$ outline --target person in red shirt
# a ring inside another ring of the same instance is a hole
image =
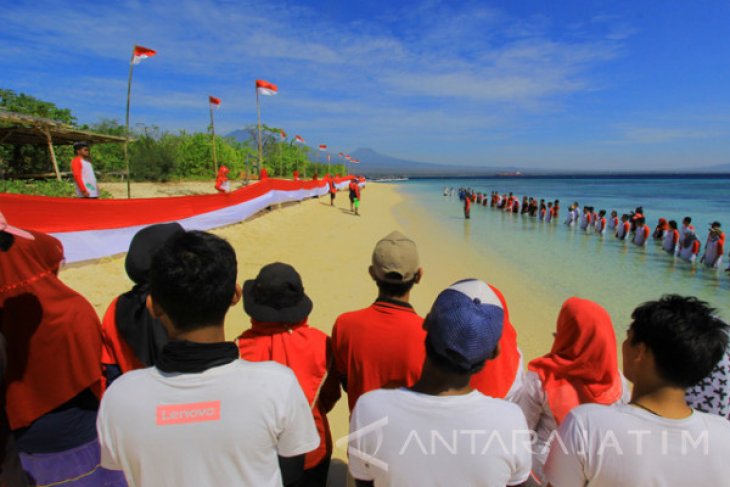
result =
[[[354,176],[349,184],[349,195],[351,212],[354,212],[355,215],[359,215],[360,191],[359,183],[357,178]]]
[[[93,167],[90,161],[90,151],[88,143],[80,141],[73,144],[75,155],[71,162],[71,168],[74,180],[76,193],[77,197],[86,198],[98,198],[99,195],[97,183]]]
[[[268,175],[267,170],[266,171],[265,167],[261,167],[259,175],[259,180],[262,181],[266,179],[267,179]]]
[[[465,219],[470,219],[471,197],[467,194],[464,200],[464,215]]]
[[[299,175],[299,171],[298,170],[294,170],[293,173],[293,180],[295,181],[299,181],[300,179]]]
[[[334,206],[334,201],[336,197],[337,189],[335,183],[334,178],[330,177],[328,182],[329,186],[330,200],[331,206]]]
[[[185,232],[180,224],[174,222],[148,226],[139,231],[132,239],[125,261],[125,271],[135,285],[131,290],[115,298],[109,305],[102,322],[102,344],[101,363],[104,370],[105,388],[121,375],[130,371],[155,365],[163,347],[168,341],[168,336],[161,322],[151,316],[146,306],[146,302],[149,295],[149,275],[152,257],[170,238]]]
[[[419,378],[426,355],[423,321],[409,303],[410,293],[414,285],[420,282],[423,275],[415,243],[400,232],[395,231],[377,242],[369,271],[379,290],[377,300],[368,308],[343,314],[338,317],[332,330],[332,340],[336,371],[344,388],[348,394],[348,404],[351,412],[361,395],[372,390],[382,388],[411,387]],[[504,311],[503,332],[499,342],[500,354],[471,378],[470,385],[482,393],[497,398],[515,399],[518,395],[523,382],[522,357],[517,345],[517,334],[510,320],[506,300],[497,287],[490,286]]]
[[[310,405],[320,439],[320,446],[304,456],[304,473],[297,487],[325,486],[332,452],[332,439],[327,414],[339,399],[341,394],[337,377],[333,372],[332,353],[330,339],[326,334],[308,324],[308,317],[314,307],[311,299],[305,294],[301,277],[291,265],[277,262],[263,266],[256,279],[245,281],[243,287],[243,308],[251,318],[252,327],[241,334],[236,341],[242,359],[256,362],[273,360],[292,369]]]
[[[342,314],[337,318],[332,330],[332,342],[336,374],[348,395],[348,404],[351,412],[361,394],[384,387],[411,387],[420,375],[425,357],[423,319],[415,311],[409,302],[412,288],[421,281],[423,273],[415,243],[399,231],[394,231],[379,241],[375,247],[369,272],[378,289],[378,295],[374,303],[367,308]]]
[[[228,179],[229,169],[225,165],[221,165],[218,171],[215,184],[215,189],[221,193],[226,193],[230,191],[230,183]]]

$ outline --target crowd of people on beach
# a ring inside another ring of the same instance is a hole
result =
[[[327,415],[346,392],[350,412],[349,471],[358,486],[488,485],[722,485],[730,476],[730,361],[727,325],[705,301],[671,294],[637,306],[622,346],[623,374],[619,368],[618,345],[610,316],[599,303],[577,297],[565,300],[556,321],[553,345],[546,354],[524,365],[506,297],[494,286],[472,277],[455,282],[440,292],[424,318],[413,309],[409,297],[425,275],[415,242],[397,230],[377,241],[362,279],[372,279],[376,301],[356,311],[341,310],[329,336],[307,322],[314,304],[305,291],[305,280],[292,266],[277,261],[263,266],[256,276],[239,283],[236,251],[226,240],[204,231],[186,231],[175,222],[140,229],[131,242],[124,267],[134,287],[111,301],[101,323],[90,303],[58,277],[64,249],[56,237],[11,226],[0,214],[0,322],[4,405],[1,485],[134,486],[325,486],[334,444]],[[244,312],[252,324],[234,342],[224,339],[225,315]]]
[[[680,227],[675,220],[659,217],[653,231],[647,222],[643,206],[619,216],[617,210],[598,209],[589,205],[581,205],[576,201],[569,206],[564,223],[567,227],[578,228],[585,233],[601,236],[609,235],[619,240],[630,242],[636,246],[643,247],[653,240],[668,254],[694,265],[699,264],[712,269],[721,269],[725,246],[725,234],[719,221],[710,222],[703,252],[703,247],[690,216],[683,217]],[[492,208],[509,213],[535,218],[544,223],[558,223],[560,216],[560,200],[548,201],[524,195],[522,201],[511,192],[505,194],[494,190],[489,194],[475,191],[470,188],[444,188],[443,195],[452,197],[456,194],[463,205],[465,219],[470,219],[472,205]],[[730,273],[730,261],[725,271]]]

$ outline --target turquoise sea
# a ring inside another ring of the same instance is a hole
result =
[[[730,229],[730,176],[706,178],[534,178],[440,179],[411,180],[398,183],[406,198],[406,210],[426,213],[439,229],[434,235],[444,232],[465,241],[487,259],[500,259],[532,282],[549,288],[552,294],[563,297],[578,295],[599,301],[618,320],[628,324],[630,311],[642,302],[670,293],[697,296],[717,308],[725,319],[730,319],[730,275],[723,270],[728,267],[727,244],[721,270],[710,269],[698,264],[694,267],[663,252],[658,242],[650,241],[644,249],[618,240],[611,235],[586,234],[577,227],[571,228],[563,225],[570,203],[574,201],[600,209],[617,210],[619,216],[643,205],[648,225],[653,230],[659,217],[676,220],[680,225],[683,216],[691,216],[703,248],[710,222],[719,220],[727,233]],[[457,197],[443,197],[444,187],[466,187],[487,194],[491,191],[512,192],[521,199],[523,195],[561,201],[559,220],[548,225],[532,217],[509,214],[489,207],[473,206],[470,220],[464,220],[462,204]]]

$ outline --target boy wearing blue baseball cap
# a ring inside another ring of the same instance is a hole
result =
[[[484,395],[470,387],[470,377],[484,367],[486,361],[497,356],[505,313],[498,297],[486,283],[475,279],[468,279],[456,283],[440,293],[424,323],[426,356],[420,378],[412,387],[393,390],[381,389],[362,395],[353,411],[350,428],[349,465],[350,472],[360,485],[515,485],[527,481],[531,466],[529,435],[525,417],[516,405]]]

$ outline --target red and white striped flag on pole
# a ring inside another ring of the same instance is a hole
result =
[[[305,139],[299,135],[296,135],[295,138],[295,142],[300,143],[305,143]]]
[[[355,159],[351,159],[351,162],[357,164],[361,163],[360,162],[359,160]]]
[[[280,135],[281,139],[286,139],[287,135],[285,131],[281,130],[280,131]]]
[[[133,64],[138,65],[141,60],[154,56],[157,52],[155,50],[140,46],[136,45],[135,44],[133,52]]]
[[[352,161],[352,157],[348,154],[344,156],[346,157],[345,158],[348,160]]]
[[[218,98],[213,96],[209,96],[209,100],[210,106],[212,109],[216,109],[220,108],[221,102],[222,101]]]
[[[321,151],[325,151],[327,149],[327,145],[325,144],[320,144],[319,146],[319,150]]]
[[[278,87],[274,84],[264,80],[256,80],[256,86],[257,92],[261,95],[272,96],[278,94]]]

